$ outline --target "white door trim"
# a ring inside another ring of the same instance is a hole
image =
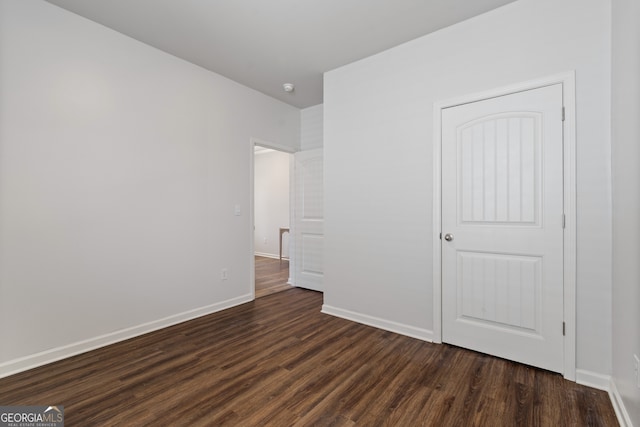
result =
[[[564,153],[564,211],[566,220],[564,232],[564,299],[563,304],[565,328],[564,347],[564,377],[575,382],[576,376],[576,143],[575,120],[575,71],[560,74],[437,102],[434,104],[433,167],[434,172],[433,203],[433,342],[442,343],[442,259],[440,235],[441,231],[441,190],[442,186],[441,175],[441,150],[442,138],[441,119],[442,109],[514,93],[548,86],[560,83],[563,89],[563,104],[565,108],[565,119],[563,129]]]
[[[254,210],[255,196],[254,180],[255,174],[255,152],[254,150],[256,145],[291,154],[295,153],[296,150],[290,147],[251,137],[249,147],[249,173],[250,195],[249,207],[250,235],[249,257],[250,267],[249,286],[250,288],[251,300],[255,300],[255,242],[254,238],[255,214]],[[290,184],[289,199],[290,218],[293,218],[293,185]],[[290,263],[294,261],[293,256],[295,241],[291,237],[294,233],[290,232]],[[293,180],[293,164],[290,160],[290,168],[289,175],[291,184]],[[291,285],[291,276],[287,282]]]

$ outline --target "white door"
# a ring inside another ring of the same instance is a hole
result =
[[[444,109],[442,113],[442,338],[445,342],[553,371],[563,373],[563,149],[562,84],[549,86]]]
[[[296,286],[323,292],[323,242],[324,238],[323,231],[324,219],[323,196],[323,158],[321,149],[295,152],[295,195],[294,224],[293,231],[295,235],[294,282]]]

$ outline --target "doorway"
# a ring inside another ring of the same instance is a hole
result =
[[[253,218],[254,230],[253,237],[254,259],[254,285],[255,299],[291,288],[289,267],[291,248],[290,228],[291,208],[290,204],[291,186],[290,180],[291,172],[292,154],[276,149],[273,145],[254,143],[253,154]]]
[[[434,342],[445,342],[561,373],[568,379],[575,379],[575,160],[573,72],[563,75],[459,99],[436,105],[436,123],[434,208]]]

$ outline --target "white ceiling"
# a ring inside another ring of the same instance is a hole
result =
[[[46,0],[134,38],[295,106],[302,108],[322,103],[322,76],[324,72],[363,58],[514,1],[510,0]],[[295,92],[284,93],[283,83],[295,83]]]

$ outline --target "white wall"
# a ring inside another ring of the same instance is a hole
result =
[[[632,355],[640,355],[640,167],[640,49],[640,28],[637,23],[640,16],[640,3],[636,0],[613,0],[613,45],[612,126],[613,218],[613,380],[633,425],[640,426],[640,389],[636,387]]]
[[[289,227],[290,205],[289,201],[290,195],[290,164],[291,154],[277,151],[270,151],[265,153],[259,153],[255,155],[254,191],[255,233],[254,251],[257,255],[275,257],[279,257],[279,227]],[[283,257],[289,257],[289,233],[284,233],[282,247]]]
[[[252,229],[250,222],[250,138],[257,137],[297,149],[301,111],[42,1],[0,0],[0,229],[0,365],[1,375],[188,317],[246,301],[251,297],[250,269]],[[220,269],[228,268],[229,280],[221,281]],[[242,215],[234,216],[234,205],[240,205]]]
[[[309,107],[301,110],[301,150],[303,151],[321,148],[323,147],[323,103],[315,106]]]
[[[611,372],[611,200],[609,115],[610,99],[610,9],[608,0],[520,0],[485,14],[325,74],[324,118],[325,192],[325,305],[373,322],[429,338],[433,329],[432,291],[432,234],[433,143],[433,102],[489,89],[575,70],[577,90],[578,267],[577,276],[577,367],[588,376],[592,373],[607,374]]]

